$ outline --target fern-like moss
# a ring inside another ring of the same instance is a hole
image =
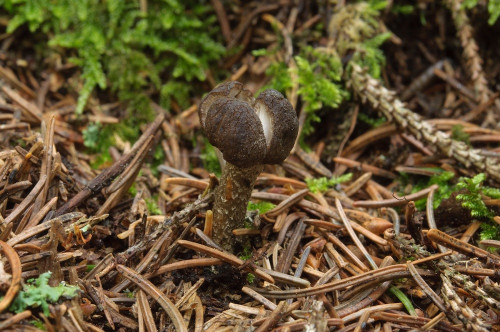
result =
[[[73,55],[69,60],[80,67],[82,84],[78,89],[79,96],[76,109],[77,114],[82,113],[91,94],[97,88],[103,89],[108,88],[117,93],[120,99],[129,101],[143,98],[148,95],[146,91],[160,91],[160,103],[167,108],[173,98],[182,106],[187,106],[188,98],[193,88],[189,82],[205,79],[205,71],[225,52],[224,48],[217,40],[219,33],[208,1],[152,0],[147,2],[147,10],[141,10],[139,1],[105,0],[37,0],[0,0],[0,6],[11,15],[7,31],[13,34],[21,25],[27,25],[32,33],[41,32],[49,36],[48,44],[54,52]],[[141,108],[135,110],[137,114],[145,110]],[[141,102],[141,105],[148,107],[148,103]]]
[[[383,116],[382,116],[378,118],[372,118],[367,115],[368,114],[363,113],[359,113],[358,116],[358,120],[367,124],[374,128],[380,127],[382,125],[387,122],[387,119]]]
[[[201,155],[201,157],[204,167],[208,172],[213,173],[218,177],[220,177],[222,172],[220,164],[220,162],[215,151],[215,148],[209,143],[207,139],[204,140],[205,143],[203,151]]]
[[[456,187],[459,190],[464,190],[465,192],[457,195],[456,198],[462,202],[462,206],[470,209],[471,216],[476,218],[485,217],[490,218],[494,215],[491,210],[489,210],[482,199],[481,194],[483,189],[482,184],[486,178],[485,173],[481,173],[471,178],[462,177],[457,184]]]
[[[465,132],[464,132],[463,128],[464,130],[463,126],[459,125],[454,125],[452,128],[452,138],[456,140],[461,141],[467,144],[468,145],[470,145],[470,135]]]
[[[435,169],[432,169],[439,172],[427,179],[418,181],[413,187],[411,191],[413,193],[417,192],[434,184],[438,185],[437,189],[434,194],[433,207],[435,210],[440,205],[443,200],[449,198],[454,191],[456,190],[454,185],[451,180],[455,177],[453,172],[445,171],[439,168]],[[419,199],[415,203],[416,208],[420,211],[425,210],[427,198]],[[404,179],[402,176],[403,182],[408,182],[408,179]]]
[[[248,204],[247,210],[249,211],[253,211],[258,210],[260,214],[264,214],[266,213],[275,207],[275,204],[268,202],[264,201],[258,202],[254,202],[250,201]]]
[[[500,1],[496,0],[489,0],[487,6],[487,7],[489,14],[488,24],[490,25],[494,25],[500,16]],[[462,4],[464,7],[469,9],[473,8],[477,6],[479,1],[477,0],[464,0]]]
[[[299,87],[298,93],[305,105],[304,109],[307,114],[306,120],[303,127],[303,134],[306,136],[314,131],[313,123],[321,121],[317,111],[325,107],[336,108],[349,95],[340,82],[343,71],[342,64],[339,57],[335,54],[333,54],[324,49],[315,49],[308,46],[303,49],[303,56],[299,56],[295,57],[297,65],[297,72]]]
[[[483,240],[500,240],[500,226],[494,222],[488,221],[489,222],[484,222],[481,224],[481,228],[480,239]]]
[[[334,187],[338,184],[350,181],[352,178],[352,173],[347,173],[338,177],[333,177],[329,179],[325,177],[315,178],[309,178],[305,180],[308,187],[310,191],[314,193],[321,192],[326,192],[330,188]]]

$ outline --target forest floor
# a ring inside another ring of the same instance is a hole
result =
[[[124,122],[126,105],[107,89],[93,92],[82,114],[76,113],[78,94],[73,78],[80,73],[63,52],[60,60],[46,59],[26,30],[0,34],[0,294],[0,330],[23,331],[397,331],[500,331],[500,144],[500,72],[499,23],[489,25],[487,7],[481,2],[470,10],[451,0],[439,4],[423,1],[405,7],[391,4],[376,10],[361,2],[311,4],[307,1],[212,1],[210,5],[225,48],[233,50],[210,69],[185,108],[174,100],[168,110],[157,102],[155,92],[149,94],[154,117],[134,129],[139,133],[132,141],[104,128]],[[203,135],[197,113],[201,98],[222,81],[240,81],[255,94],[265,86],[282,90],[298,113],[300,139],[282,164],[266,166],[256,180],[244,227],[232,231],[240,241],[231,253],[211,241],[213,206],[220,168]],[[103,137],[99,132],[113,137],[114,145],[106,147],[105,155],[93,149]]]

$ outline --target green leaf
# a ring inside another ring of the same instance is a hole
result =
[[[417,317],[417,314],[412,303],[408,297],[398,288],[394,286],[389,287],[389,292],[397,298],[404,306],[410,315],[413,316]]]

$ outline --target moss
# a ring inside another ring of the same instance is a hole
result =
[[[314,193],[320,192],[324,192],[338,184],[350,181],[352,177],[352,173],[348,173],[337,177],[333,177],[329,179],[325,177],[317,178],[312,178],[306,179],[306,183],[310,191]]]
[[[140,1],[100,0],[41,0],[37,1],[25,0],[2,0],[0,5],[10,16],[7,32],[13,33],[23,26],[27,26],[32,34],[42,32],[48,39],[49,51],[63,56],[63,60],[76,64],[81,70],[81,86],[75,88],[79,94],[76,110],[78,114],[83,112],[90,96],[98,88],[102,90],[109,88],[118,95],[120,99],[149,107],[149,95],[151,90],[160,95],[159,101],[163,107],[169,108],[172,98],[182,107],[187,106],[190,94],[194,91],[193,80],[203,81],[206,77],[204,72],[223,55],[225,50],[218,40],[220,35],[212,9],[208,1],[154,0],[147,2],[147,8],[140,8]],[[137,114],[144,112],[144,108],[138,108],[133,111]]]

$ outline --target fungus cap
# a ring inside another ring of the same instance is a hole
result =
[[[275,90],[267,90],[261,93],[257,100],[240,82],[228,82],[219,85],[201,100],[199,110],[200,122],[210,143],[219,149],[226,161],[242,168],[252,167],[257,164],[273,164],[282,162],[288,155],[293,147],[298,131],[298,119],[292,106],[282,94]]]

